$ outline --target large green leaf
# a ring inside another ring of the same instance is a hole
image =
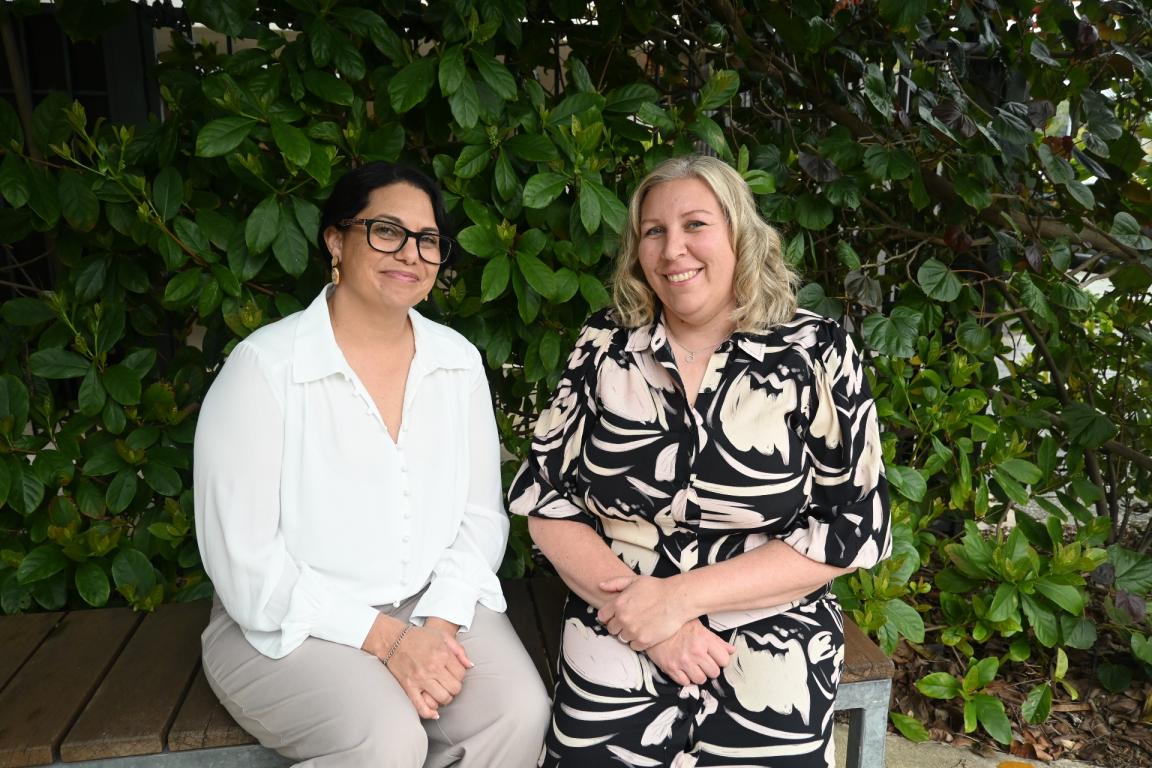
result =
[[[245,225],[245,242],[249,251],[253,253],[259,253],[265,251],[275,241],[281,227],[281,210],[275,195],[270,195],[260,202],[253,210],[249,216]]]
[[[186,306],[196,298],[201,287],[203,273],[198,269],[189,269],[178,273],[166,284],[163,299],[165,304],[174,307]]]
[[[555,273],[537,257],[528,254],[518,253],[516,259],[517,268],[534,290],[542,296],[550,297],[555,289]]]
[[[716,109],[725,105],[733,98],[739,89],[740,79],[739,74],[734,70],[715,70],[700,90],[697,107],[698,111],[707,111]]]
[[[594,93],[577,92],[566,96],[551,112],[548,117],[548,123],[556,125],[566,121],[574,115],[578,115],[592,109],[601,109],[605,102],[604,97]]]
[[[58,175],[58,192],[62,213],[67,222],[77,230],[88,231],[94,227],[99,217],[100,204],[98,199],[82,176],[78,173],[64,172]]]
[[[917,272],[917,281],[920,286],[929,297],[938,301],[947,302],[954,301],[960,294],[962,287],[961,282],[948,266],[934,258],[929,258],[920,267]]]
[[[246,23],[253,15],[257,6],[257,0],[186,0],[184,6],[192,20],[202,23],[209,28],[234,37],[241,37]]]
[[[31,182],[24,162],[17,154],[10,152],[5,155],[3,162],[0,165],[0,194],[14,208],[20,208],[27,203],[31,195]]]
[[[961,695],[961,684],[957,678],[946,672],[934,672],[915,682],[916,688],[924,695],[932,698],[948,700]]]
[[[531,162],[547,162],[558,158],[559,154],[555,146],[547,136],[534,133],[523,133],[510,137],[502,145],[513,155],[523,160]]]
[[[511,263],[506,254],[500,254],[493,258],[486,264],[482,274],[481,287],[481,300],[487,302],[498,298],[506,289],[510,278],[511,268]]]
[[[906,150],[898,148],[891,148],[878,144],[873,144],[865,151],[864,164],[868,172],[875,178],[880,181],[905,179],[912,175],[917,169],[915,158]]]
[[[228,117],[214,120],[205,125],[197,135],[196,146],[196,154],[201,157],[217,157],[225,155],[236,149],[248,136],[256,125],[256,121],[246,117]]]
[[[103,568],[91,560],[78,565],[75,574],[75,584],[78,593],[85,602],[94,607],[102,607],[107,604],[110,593],[110,587],[108,577]]]
[[[1132,248],[1143,251],[1152,250],[1152,238],[1145,235],[1140,225],[1135,218],[1129,213],[1122,211],[1115,214],[1109,234],[1120,242]]]
[[[1135,594],[1144,594],[1152,592],[1152,559],[1136,551],[1114,544],[1108,548],[1109,559],[1115,570],[1115,584],[1116,588]]]
[[[457,45],[448,47],[443,53],[438,63],[438,82],[443,95],[450,96],[456,92],[467,77],[467,70],[462,46]]]
[[[886,477],[895,490],[908,499],[914,502],[922,501],[926,493],[927,485],[924,476],[916,469],[904,466],[892,465],[886,468]]]
[[[514,77],[502,63],[474,49],[471,52],[472,58],[483,80],[501,98],[507,101],[515,99],[517,94],[517,86]]]
[[[490,148],[486,145],[467,145],[461,151],[455,165],[455,172],[460,178],[467,179],[474,178],[486,168],[491,160]]]
[[[578,194],[578,204],[580,220],[586,232],[590,234],[596,231],[600,224],[602,217],[602,211],[600,197],[586,181],[580,188]]]
[[[463,229],[458,236],[459,241],[463,248],[470,253],[485,259],[491,259],[505,253],[507,249],[495,231],[486,226],[474,225]]]
[[[311,156],[311,144],[305,132],[299,128],[281,120],[273,120],[271,126],[274,141],[285,159],[298,166],[306,166]]]
[[[19,326],[35,326],[56,318],[57,314],[54,308],[42,300],[33,298],[14,298],[5,302],[0,310],[0,315],[6,323]]]
[[[1027,721],[1034,724],[1044,722],[1050,714],[1053,699],[1051,687],[1048,682],[1044,682],[1031,690],[1021,706],[1021,713]]]
[[[286,215],[282,215],[277,233],[272,245],[272,250],[277,261],[287,274],[297,278],[303,273],[307,266],[309,251],[309,244],[293,218]]]
[[[803,228],[811,230],[821,230],[826,228],[832,223],[834,216],[832,208],[824,198],[808,193],[803,193],[798,199],[796,205],[796,220]]]
[[[1097,448],[1117,433],[1116,427],[1108,417],[1090,405],[1082,403],[1072,403],[1065,407],[1061,414],[1067,429],[1069,439],[1075,444],[1084,448],[1093,449]]]
[[[954,178],[954,188],[956,192],[969,206],[978,211],[983,210],[991,206],[993,200],[988,181],[984,179],[965,175]]]
[[[157,493],[163,496],[174,497],[178,496],[183,488],[183,483],[178,473],[170,467],[156,462],[148,462],[141,468],[141,474],[146,483]]]
[[[645,104],[655,104],[660,96],[659,91],[647,83],[634,83],[613,89],[606,94],[605,111],[611,112],[634,113]]]
[[[614,232],[619,233],[623,231],[627,218],[627,208],[614,193],[598,182],[590,179],[585,179],[581,188],[596,198],[600,213],[600,217],[607,226]]]
[[[546,172],[537,174],[528,179],[523,192],[524,206],[531,208],[544,208],[557,198],[564,190],[568,183],[567,177],[558,173]]]
[[[901,306],[893,309],[888,317],[878,313],[868,316],[863,323],[864,336],[868,346],[883,354],[910,359],[914,355],[919,326],[922,318],[920,313],[908,307]]]
[[[407,65],[391,78],[388,84],[388,92],[392,109],[399,114],[407,112],[423,101],[427,96],[435,79],[436,59],[429,57],[422,57]]]
[[[353,88],[347,83],[329,72],[314,70],[306,70],[300,76],[307,91],[326,102],[342,106],[351,106],[356,98]],[[316,161],[317,155],[314,151],[312,159]]]
[[[19,583],[28,584],[46,579],[52,576],[68,567],[69,562],[59,547],[54,544],[43,544],[28,552],[21,561],[16,573]]]
[[[130,599],[144,596],[151,593],[156,583],[156,575],[155,570],[147,557],[137,549],[121,549],[115,558],[112,567],[112,573],[113,579],[119,591]]]
[[[731,159],[732,154],[724,131],[716,121],[706,115],[699,115],[688,127],[689,131],[703,140],[720,156],[726,159]]]
[[[581,295],[588,303],[591,311],[595,311],[607,306],[611,303],[611,298],[603,283],[591,275],[582,273],[579,277],[579,290]]]
[[[51,348],[32,353],[29,357],[29,367],[32,374],[48,379],[60,379],[77,378],[85,375],[89,367],[89,361],[79,355],[63,349]]]
[[[0,100],[0,149],[7,150],[11,146],[23,147],[24,143],[24,134],[20,119],[12,104],[5,100]],[[16,157],[11,152],[8,157]]]
[[[1012,731],[1010,722],[1005,712],[1004,705],[1000,700],[986,694],[977,694],[971,701],[976,711],[976,719],[984,729],[1000,743],[1007,745],[1012,743]]]
[[[449,98],[449,105],[453,116],[462,128],[472,128],[479,122],[481,107],[479,93],[471,77],[466,77],[459,87]]]
[[[123,363],[109,367],[103,374],[102,383],[109,396],[122,405],[134,405],[140,402],[142,388],[141,377],[133,370]]]
[[[1033,484],[1037,483],[1042,479],[1043,475],[1039,467],[1027,460],[1018,458],[1010,458],[1002,461],[999,466],[1003,469],[1016,480],[1025,484]]]
[[[923,619],[915,608],[899,599],[891,599],[884,602],[883,611],[886,622],[895,629],[902,636],[915,643],[923,643],[925,635],[925,628]]]
[[[166,166],[157,175],[153,183],[152,202],[157,212],[163,221],[169,221],[178,214],[184,201],[183,180],[178,169],[172,166]]]

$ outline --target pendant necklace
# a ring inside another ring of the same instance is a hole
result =
[[[696,350],[691,350],[687,348],[673,337],[671,333],[666,330],[666,336],[673,344],[685,352],[685,361],[689,363],[693,362],[697,354],[706,351],[710,353],[714,352],[722,346],[731,336],[734,331],[731,332],[718,342],[712,345]]]

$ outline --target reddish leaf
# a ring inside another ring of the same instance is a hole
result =
[[[944,233],[944,238],[947,245],[956,253],[964,253],[971,249],[973,241],[972,237],[961,227],[957,225],[952,225],[947,227]]]
[[[830,182],[840,178],[841,172],[833,162],[816,154],[801,152],[798,159],[798,163],[803,171],[817,182]]]

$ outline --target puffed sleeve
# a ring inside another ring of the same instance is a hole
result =
[[[433,569],[434,578],[413,610],[412,619],[418,621],[434,616],[450,621],[467,630],[472,622],[477,602],[494,611],[503,612],[507,607],[496,572],[505,550],[509,529],[509,522],[503,506],[500,470],[499,441],[488,384],[478,354],[469,390],[466,440],[469,459],[467,470],[468,489],[463,516],[454,541],[442,554]]]
[[[813,375],[807,407],[808,422],[804,448],[810,463],[810,502],[797,528],[784,540],[810,559],[839,567],[869,568],[890,555],[891,545],[889,494],[884,472],[876,409],[861,360],[852,340],[838,325],[826,320],[817,333],[811,359]]]
[[[580,334],[552,398],[537,420],[529,454],[516,475],[509,492],[509,509],[513,514],[582,522],[595,527],[595,518],[583,508],[578,489],[578,466],[585,439],[597,415],[596,380],[598,364],[611,343],[616,327],[603,313],[589,319]]]

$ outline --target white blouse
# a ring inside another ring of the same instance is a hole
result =
[[[225,608],[257,651],[275,659],[286,655],[311,636],[360,648],[378,613],[374,606],[396,604],[426,588],[413,613],[415,623],[433,615],[468,628],[477,602],[501,612],[506,606],[495,571],[504,552],[509,526],[502,502],[498,438],[484,367],[476,348],[454,331],[410,311],[417,349],[407,379],[399,440],[393,441],[372,399],[336,345],[324,289],[308,308],[256,331],[234,348],[205,398],[196,430],[194,460],[196,529],[203,563]]]

